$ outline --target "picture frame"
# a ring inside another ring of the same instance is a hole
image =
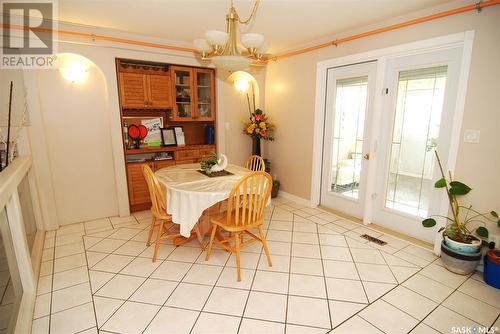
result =
[[[185,138],[183,130],[184,129],[180,126],[175,126],[174,129],[177,146],[185,146]]]
[[[177,144],[174,128],[161,128],[161,134],[162,142],[162,146],[176,146]]]

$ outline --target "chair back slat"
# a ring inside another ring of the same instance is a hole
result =
[[[159,182],[151,168],[147,164],[143,164],[142,167],[143,174],[145,178],[147,183],[151,201],[152,205],[151,210],[154,214],[159,215],[167,215],[166,210],[166,202],[164,193],[161,188],[161,186]]]
[[[272,184],[272,180],[269,174],[268,174],[263,171],[259,171],[250,173],[239,180],[239,182],[235,184],[229,195],[227,207],[227,224],[238,226],[242,227],[255,224],[260,221],[263,217],[264,208],[270,196]]]
[[[247,160],[245,164],[245,168],[246,168],[253,171],[265,171],[265,163],[263,158],[257,155],[251,155]]]

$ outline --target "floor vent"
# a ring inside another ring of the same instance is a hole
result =
[[[371,242],[373,242],[377,244],[382,246],[387,244],[388,243],[384,241],[372,236],[366,234],[362,234],[361,237]]]

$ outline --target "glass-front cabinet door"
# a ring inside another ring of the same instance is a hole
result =
[[[214,86],[214,73],[212,70],[200,69],[194,69],[194,73],[196,109],[196,115],[195,117],[199,120],[206,120],[210,121],[214,120],[215,111]]]
[[[193,88],[193,69],[191,68],[172,66],[171,71],[173,77],[172,81],[175,93],[175,101],[172,116],[173,120],[178,121],[189,120],[193,120],[195,116],[195,112],[193,104],[194,99]]]

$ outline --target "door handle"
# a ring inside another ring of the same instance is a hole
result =
[[[363,159],[368,160],[370,159],[370,154],[368,153],[364,155],[363,158]]]

